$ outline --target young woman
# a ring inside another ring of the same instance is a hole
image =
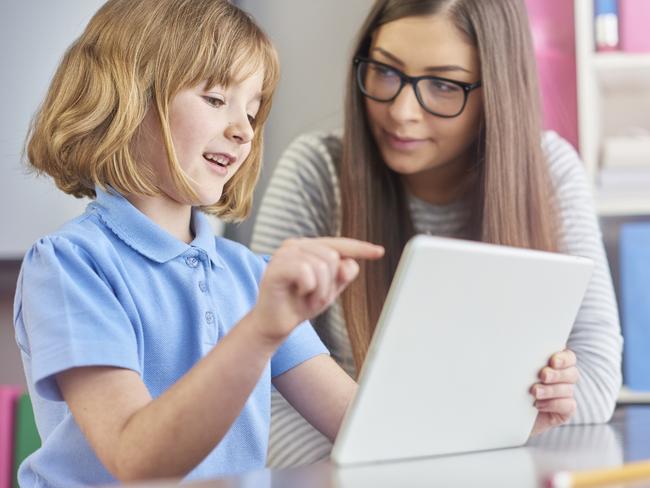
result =
[[[332,307],[314,321],[317,331],[341,366],[354,378],[363,360],[404,243],[417,232],[586,256],[596,261],[594,274],[565,350],[553,355],[546,366],[541,365],[539,383],[530,388],[539,412],[536,432],[564,422],[605,422],[610,418],[621,382],[621,340],[613,288],[586,177],[576,152],[555,133],[541,133],[539,99],[532,43],[523,0],[377,0],[361,29],[349,66],[344,133],[313,133],[298,138],[281,158],[261,206],[251,247],[256,251],[271,252],[288,237],[334,235],[367,239],[385,246],[386,259],[362,266],[359,278]],[[269,463],[277,467],[317,460],[327,454],[330,444],[305,424],[278,395],[273,400]]]

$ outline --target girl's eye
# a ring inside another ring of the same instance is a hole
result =
[[[256,120],[254,116],[250,115],[246,116],[248,117],[249,124],[254,128],[255,126]]]
[[[225,100],[222,99],[217,97],[209,96],[203,96],[203,99],[210,105],[217,108],[222,106],[225,104]]]

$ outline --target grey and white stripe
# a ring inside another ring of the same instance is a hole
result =
[[[621,383],[621,361],[622,341],[614,292],[589,185],[579,157],[568,143],[553,132],[546,132],[542,140],[555,188],[562,224],[562,250],[569,254],[584,256],[595,261],[595,270],[570,336],[568,346],[576,352],[581,376],[575,391],[578,410],[571,423],[599,423],[609,421]],[[270,254],[287,238],[340,235],[340,193],[335,163],[341,156],[341,133],[312,133],[301,136],[292,143],[281,157],[262,202],[255,226],[251,248],[256,252]],[[272,399],[272,414],[268,466],[287,467],[315,462],[328,456],[331,446],[328,440],[308,424],[278,393],[274,391]],[[418,232],[446,236],[458,236],[467,216],[467,210],[461,202],[443,206],[434,206],[410,196],[409,203],[415,228]],[[330,350],[333,357],[350,375],[354,375],[355,367],[340,304],[338,302],[313,321],[316,331]]]

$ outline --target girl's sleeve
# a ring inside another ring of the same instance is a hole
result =
[[[299,325],[276,351],[271,360],[271,376],[275,377],[320,354],[329,354],[327,349],[314,331],[310,323],[306,321]]]
[[[27,372],[29,381],[34,384],[37,393],[49,400],[62,400],[55,378],[56,374],[71,368],[87,366],[110,366],[130,369],[140,372],[136,333],[126,313],[96,264],[83,249],[62,237],[43,238],[34,245],[24,258],[16,294],[15,315],[16,339],[22,351],[30,360],[31,370]]]
[[[622,357],[622,338],[614,289],[590,186],[583,165],[575,151],[568,143],[555,134],[547,134],[547,153],[555,182],[557,201],[561,218],[563,251],[569,254],[586,257],[594,262],[593,274],[569,337],[568,348],[576,353],[580,377],[576,386],[575,395],[577,403],[577,412],[571,423],[596,423],[607,422],[612,416],[622,381],[621,363]]]

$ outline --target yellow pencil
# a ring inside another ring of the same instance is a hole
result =
[[[629,463],[616,467],[603,469],[571,472],[559,472],[553,475],[549,481],[550,488],[582,488],[593,487],[615,483],[621,483],[635,481],[650,477],[650,460]]]

